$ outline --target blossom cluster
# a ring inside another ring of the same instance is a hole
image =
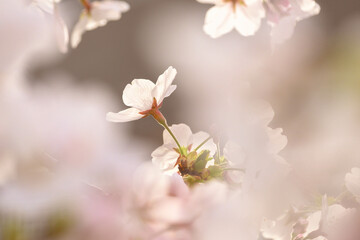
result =
[[[216,240],[220,239],[271,240],[358,240],[360,235],[360,168],[354,166],[342,179],[344,187],[342,192],[330,191],[308,192],[302,185],[294,164],[281,154],[288,142],[282,128],[273,128],[274,112],[270,104],[256,96],[249,84],[245,83],[226,101],[213,93],[213,97],[224,108],[211,107],[221,124],[214,129],[202,124],[205,131],[194,131],[185,123],[169,124],[163,107],[170,96],[177,94],[175,82],[177,70],[170,65],[154,82],[147,79],[135,79],[124,87],[122,99],[127,108],[118,112],[108,112],[113,106],[110,98],[103,89],[75,85],[64,81],[64,76],[53,76],[51,83],[30,87],[25,65],[41,49],[51,56],[47,44],[52,44],[51,34],[55,34],[61,51],[66,53],[69,42],[68,30],[59,8],[60,0],[34,0],[26,2],[19,0],[9,3],[0,0],[0,33],[5,43],[0,56],[0,145],[0,239],[7,240],[79,239],[96,240],[133,239],[148,240]],[[216,4],[207,14],[204,30],[214,38],[235,29],[245,36],[254,34],[259,28],[262,18],[266,17],[275,36],[278,27],[286,23],[292,26],[298,21],[319,12],[319,7],[314,0],[198,0],[198,2]],[[97,1],[80,0],[83,11],[71,35],[71,47],[77,47],[84,32],[105,25],[108,21],[117,20],[130,8],[126,2],[109,0]],[[128,134],[125,122],[144,121],[143,118],[153,118],[163,129],[163,144],[149,152],[140,151],[148,147]]]
[[[319,5],[313,0],[198,0],[198,2],[203,3],[214,4],[215,6],[208,10],[205,20],[204,31],[213,38],[219,37],[235,29],[243,36],[247,36],[254,35],[260,27],[262,19],[266,18],[267,23],[272,27],[272,36],[275,43],[279,43],[287,39],[292,35],[296,22],[319,13],[320,9]]]

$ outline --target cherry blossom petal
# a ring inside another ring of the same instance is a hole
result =
[[[124,104],[130,107],[134,107],[142,111],[143,111],[151,109],[153,101],[152,92],[155,86],[155,84],[149,80],[143,79],[135,79],[130,83],[132,84],[127,84],[123,92],[123,96],[122,97]]]
[[[204,31],[213,38],[216,38],[221,36],[231,31],[234,27],[235,17],[232,3],[226,3],[228,4],[221,5],[217,5],[210,8],[206,14],[204,27]]]
[[[107,113],[106,118],[107,121],[116,122],[126,122],[140,119],[141,118],[145,116],[141,114],[140,114],[138,109],[134,108],[128,108],[128,109],[115,113],[111,112]]]
[[[192,149],[190,150],[194,150],[197,147],[205,140],[210,136],[208,133],[202,131],[192,135],[191,140],[190,140],[192,144]],[[200,146],[199,151],[204,150],[209,150],[211,156],[214,155],[217,149],[216,145],[213,140],[214,139],[209,139],[201,148]]]
[[[269,151],[270,153],[275,154],[279,153],[287,144],[287,137],[281,133],[284,131],[280,128],[275,129],[269,128],[267,128],[267,130],[269,138],[269,147],[268,145]]]
[[[72,48],[76,48],[81,41],[83,33],[86,31],[86,27],[89,21],[89,19],[84,11],[81,15],[79,20],[75,26],[72,33],[71,40],[71,46]]]
[[[249,36],[255,34],[259,28],[261,24],[261,19],[266,16],[265,15],[265,10],[262,5],[262,1],[254,0],[250,0],[246,1],[245,5],[238,3],[236,4],[235,25],[236,30],[242,35],[245,36]]]
[[[351,171],[351,173],[346,174],[345,179],[345,184],[347,189],[355,196],[356,196],[358,201],[360,202],[360,168],[352,168]]]
[[[171,85],[177,73],[176,69],[170,66],[163,74],[158,77],[155,88],[152,91],[152,96],[155,97],[159,105],[163,100],[164,98],[169,96],[176,88],[176,86],[175,85]]]
[[[316,0],[296,0],[298,3],[302,11],[310,13],[314,15],[318,14],[320,11],[320,6],[314,1]]]
[[[175,124],[170,127],[170,128],[174,135],[175,135],[181,146],[183,146],[187,147],[189,143],[190,145],[190,140],[192,135],[192,131],[191,131],[190,127],[185,124]],[[163,137],[164,145],[168,145],[172,144],[173,146],[177,147],[177,146],[171,135],[166,131],[163,132]]]
[[[56,37],[60,51],[64,53],[66,53],[68,50],[69,37],[69,33],[66,25],[64,21],[61,17],[58,9],[57,4],[54,3],[54,13],[55,27],[55,31]]]
[[[160,168],[161,170],[165,170],[174,168],[176,161],[179,156],[179,152],[178,154],[173,148],[174,147],[176,147],[175,142],[173,146],[173,144],[160,146],[156,150],[152,152],[151,157],[152,155],[152,162]]]
[[[112,20],[118,20],[121,18],[121,14],[124,12],[128,11],[130,8],[129,4],[125,2],[117,1],[104,1],[100,2],[96,1],[92,3],[92,7],[93,9],[91,12],[91,17],[97,22],[101,22],[100,26],[101,25],[105,25],[107,21]]]

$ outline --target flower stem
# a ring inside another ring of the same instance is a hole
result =
[[[89,14],[90,11],[91,9],[91,6],[88,0],[80,0],[81,3]]]
[[[177,139],[168,126],[166,122],[165,123],[161,123],[159,122],[169,133],[172,137],[176,143],[179,149],[181,156],[184,156],[184,154],[182,150],[181,146],[178,141]]]
[[[203,141],[203,142],[198,145],[200,146],[197,146],[194,150],[195,152],[200,148],[208,141],[212,138],[210,137],[208,137],[208,138]]]

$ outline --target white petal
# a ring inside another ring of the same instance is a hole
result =
[[[64,21],[60,15],[59,12],[57,5],[58,4],[54,4],[54,12],[55,24],[55,28],[56,38],[61,52],[66,53],[68,49],[69,37],[69,35],[67,27]]]
[[[310,215],[307,219],[308,224],[306,228],[304,233],[303,234],[304,238],[306,238],[310,233],[315,231],[319,229],[320,227],[320,223],[322,214],[321,211],[318,211]]]
[[[265,15],[265,9],[263,8],[262,1],[254,0],[252,1],[246,1],[246,6],[238,3],[236,5],[235,23],[235,27],[240,34],[244,36],[249,36],[255,34],[259,28],[261,24],[261,19],[266,16]]]
[[[269,128],[267,128],[267,131],[269,139],[269,143],[268,148],[270,153],[275,154],[279,153],[287,144],[287,137],[281,133],[284,131],[280,128],[275,129]]]
[[[130,7],[126,2],[116,1],[96,1],[91,4],[92,8],[91,13],[91,17],[94,21],[96,27],[100,26],[104,26],[108,21],[120,20],[122,13],[127,11],[131,8]],[[95,27],[91,28],[94,29]]]
[[[176,88],[176,86],[175,85],[171,85],[177,73],[176,69],[170,66],[163,74],[159,76],[157,80],[156,85],[152,92],[152,96],[156,98],[158,104],[162,103],[162,102],[164,98],[169,96]]]
[[[125,2],[121,1],[116,1],[106,0],[104,1],[100,1],[102,2],[96,1],[92,2],[92,6],[97,9],[104,11],[124,12],[127,12],[130,8],[129,4]]]
[[[121,111],[117,113],[109,112],[106,116],[106,120],[112,122],[126,122],[140,119],[141,118],[145,116],[141,114],[140,114],[138,109],[132,108],[128,108],[128,109]]]
[[[155,84],[149,80],[143,79],[135,79],[130,83],[132,84],[127,84],[123,92],[123,96],[122,96],[124,104],[131,107],[134,107],[142,111],[143,111],[151,109],[153,101],[153,97],[152,97],[151,93],[155,86]]]
[[[192,135],[191,140],[192,146],[191,150],[193,150],[197,147],[205,140],[210,136],[208,133],[202,131]],[[210,155],[213,156],[215,153],[217,149],[216,145],[213,140],[214,139],[210,139],[201,147],[199,148],[198,152],[202,150],[208,150],[210,151]]]
[[[76,48],[81,41],[83,33],[86,31],[86,27],[89,21],[89,19],[86,13],[84,11],[80,16],[79,20],[75,26],[72,33],[71,40],[71,44],[72,48]]]
[[[300,7],[302,10],[302,11],[310,13],[314,15],[319,13],[320,11],[320,6],[314,1],[316,0],[297,0],[299,3]]]
[[[235,20],[235,16],[233,7],[232,3],[228,3],[226,4],[212,7],[208,11],[205,18],[204,31],[209,35],[214,38],[220,37],[220,36],[229,32],[234,28]]]
[[[170,127],[170,128],[173,133],[179,142],[181,146],[185,146],[186,147],[191,143],[190,141],[192,134],[190,127],[185,124],[175,124]],[[164,129],[163,136],[164,145],[168,145],[172,144],[172,146],[177,148],[177,146],[175,142],[169,133],[165,130]]]
[[[152,157],[152,162],[156,165],[162,170],[173,169],[178,157],[179,157],[179,153],[178,153],[174,150],[173,149],[174,146],[170,145],[164,145],[159,147],[154,151],[153,151],[151,155]]]

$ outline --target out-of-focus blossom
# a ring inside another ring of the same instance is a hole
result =
[[[296,22],[319,13],[320,9],[319,5],[313,0],[267,0],[263,1],[259,0],[196,0],[202,3],[216,4],[207,13],[205,18],[204,31],[213,38],[219,37],[229,32],[235,28],[241,35],[246,36],[254,35],[260,27],[262,19],[266,16],[268,22],[272,28],[273,43],[280,43],[287,39],[292,35]]]
[[[265,16],[265,11],[262,4],[262,1],[258,0],[198,0],[199,2],[204,3],[215,4],[207,13],[205,18],[204,31],[209,35],[214,38],[219,37],[229,32],[235,28],[239,33],[245,36],[253,35],[259,28],[261,23],[261,19]]]
[[[293,33],[295,26],[297,22],[306,18],[319,14],[320,10],[320,6],[313,0],[267,0],[263,2],[266,9],[267,16],[267,20],[272,29],[271,35],[273,44],[278,44],[283,42],[291,37]]]
[[[308,225],[305,231],[301,236],[306,239],[308,238],[325,237],[329,240],[336,240],[340,239],[349,240],[354,240],[358,238],[360,232],[357,226],[360,222],[360,215],[358,209],[354,208],[346,208],[339,204],[334,204],[329,206],[328,200],[326,196],[322,199],[322,207],[321,211],[317,211],[311,214],[307,219]]]
[[[159,109],[162,105],[164,98],[168,97],[176,88],[176,85],[171,85],[176,75],[177,71],[173,67],[169,67],[157,80],[156,84],[149,80],[143,79],[136,79],[126,86],[123,92],[123,101],[127,106],[132,107],[125,110],[115,113],[111,112],[106,115],[106,120],[113,122],[126,122],[139,119],[145,117],[149,115],[158,116],[163,116],[159,111]]]
[[[293,231],[294,225],[295,227],[296,221],[290,218],[292,217],[288,211],[287,213],[280,216],[276,221],[272,221],[264,218],[264,222],[262,224],[262,229],[261,227],[262,234],[265,238],[275,240],[287,240],[292,239]]]
[[[0,45],[0,50],[1,54],[0,59],[0,82],[2,82],[3,75],[11,71],[16,67],[16,72],[21,72],[19,64],[30,54],[43,48],[47,45],[49,38],[49,30],[38,11],[33,11],[33,9],[29,8],[20,1],[0,1],[0,35],[3,37]]]
[[[54,27],[54,31],[58,46],[61,52],[65,53],[68,51],[69,35],[68,29],[62,17],[61,16],[57,5],[62,0],[33,0],[31,4],[32,6],[37,7],[43,12],[45,17],[47,16],[45,15],[50,15],[53,22]]]
[[[85,8],[82,12],[79,20],[75,26],[72,33],[71,40],[71,47],[76,48],[80,42],[85,31],[90,31],[102,26],[106,25],[108,21],[112,21],[119,20],[124,12],[127,12],[130,8],[127,2],[119,1],[106,0],[102,1],[94,1],[90,3],[86,0],[84,1]]]
[[[347,173],[345,177],[345,184],[347,188],[356,198],[359,203],[360,201],[360,168],[353,168],[352,170],[351,168],[351,173]]]
[[[193,134],[189,126],[182,124],[173,124],[170,128],[173,133],[177,138],[181,145],[188,152],[195,150],[197,151],[208,150],[210,151],[210,156],[214,155],[216,151],[216,146],[212,139],[207,139],[209,138],[209,134],[205,132],[198,132]],[[159,166],[159,168],[170,174],[178,171],[177,161],[180,155],[179,149],[174,140],[165,129],[163,133],[163,138],[164,144],[156,149],[151,155],[153,163]],[[199,145],[206,141],[203,145]],[[200,146],[200,148],[196,147]]]

